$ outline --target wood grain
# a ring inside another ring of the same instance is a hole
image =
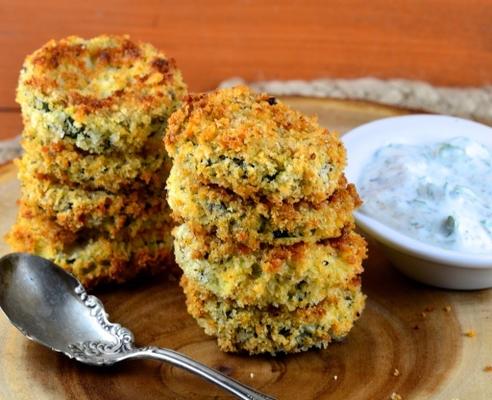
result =
[[[130,33],[135,39],[148,41],[176,58],[191,91],[210,90],[226,78],[241,76],[248,80],[273,79],[308,79],[324,77],[340,77],[351,78],[369,76],[384,78],[403,78],[423,80],[439,85],[466,86],[492,84],[492,23],[492,3],[486,0],[427,0],[401,0],[390,2],[383,0],[341,0],[271,1],[211,0],[206,2],[161,0],[138,2],[126,0],[88,0],[81,2],[68,2],[60,0],[46,0],[41,4],[35,0],[16,1],[0,0],[0,47],[4,56],[0,58],[0,140],[12,137],[21,129],[19,117],[13,116],[15,92],[18,74],[24,57],[52,38],[60,38],[73,34],[90,37],[103,33]]]
[[[0,141],[12,138],[21,133],[23,128],[22,123],[22,119],[19,111],[8,111],[2,112],[0,109]]]
[[[178,350],[280,399],[292,400],[357,399],[388,399],[394,391],[406,399],[449,400],[453,398],[483,400],[492,398],[492,374],[482,371],[485,366],[492,363],[492,290],[469,292],[446,291],[423,286],[406,278],[392,268],[372,241],[363,279],[363,289],[368,296],[367,308],[346,340],[323,351],[310,351],[302,354],[278,357],[253,357],[225,354],[218,351],[214,339],[207,337],[186,312],[183,296],[175,278],[165,277],[153,282],[135,282],[127,286],[96,293],[104,302],[112,320],[121,322],[134,332],[138,343],[169,347]],[[149,361],[130,362],[110,368],[93,368],[81,365],[25,339],[2,315],[0,319],[0,399],[69,399],[114,400],[139,399],[215,399],[230,398],[214,387],[173,367]],[[286,100],[309,113],[319,113],[321,121],[342,132],[367,120],[398,114],[404,111],[358,103],[297,99]],[[18,195],[18,183],[15,178],[15,168],[10,164],[0,168],[0,235],[4,234],[13,220],[16,211],[15,200]],[[468,337],[463,334],[470,329],[476,330],[476,337]],[[0,255],[8,251],[5,243],[0,243]]]
[[[401,0],[390,2],[383,0],[340,0],[270,1],[212,0],[205,2],[189,0],[153,0],[147,1],[87,0],[80,2],[68,2],[60,0],[46,0],[42,2],[32,0],[16,1],[0,0],[0,47],[4,56],[0,58],[0,107],[14,107],[14,91],[19,70],[24,57],[50,39],[74,34],[89,37],[102,33],[129,33],[137,39],[148,41],[175,57],[192,91],[212,89],[221,81],[232,76],[241,76],[249,80],[268,79],[307,79],[321,77],[353,77],[368,76],[418,79],[441,85],[482,85],[491,83],[492,57],[492,3],[486,0]]]

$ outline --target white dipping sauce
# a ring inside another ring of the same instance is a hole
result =
[[[359,179],[358,188],[364,203],[360,211],[399,231],[424,242],[448,249],[468,253],[492,253],[492,151],[481,144],[463,137],[457,137],[446,142],[424,145],[391,144],[377,150]]]

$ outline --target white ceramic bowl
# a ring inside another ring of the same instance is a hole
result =
[[[492,287],[492,255],[470,254],[443,249],[417,240],[399,232],[360,212],[355,212],[356,223],[364,232],[378,241],[386,255],[399,270],[408,276],[424,283],[443,288],[472,290]],[[390,143],[420,144],[440,142],[458,136],[466,136],[492,149],[492,128],[475,122],[454,117],[433,115],[413,115],[377,120],[354,129],[342,137],[348,153],[348,167],[346,173],[349,180],[357,185],[361,173],[377,149]]]

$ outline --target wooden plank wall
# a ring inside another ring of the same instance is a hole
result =
[[[24,57],[51,38],[59,38],[72,34],[89,37],[102,33],[128,33],[136,39],[151,42],[177,59],[191,90],[198,91],[213,88],[223,79],[239,75],[249,80],[331,77],[353,77],[372,76],[384,78],[398,77],[423,80],[439,85],[468,86],[492,84],[492,2],[487,0],[336,0],[330,1],[308,0],[301,1],[221,0],[200,1],[180,0],[144,1],[86,0],[82,1],[34,0],[12,1],[0,0],[0,134],[0,139],[14,136],[22,128],[14,99],[17,76]]]

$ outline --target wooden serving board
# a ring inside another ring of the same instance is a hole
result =
[[[368,297],[366,310],[346,340],[323,351],[310,351],[302,354],[276,357],[253,357],[225,354],[218,351],[214,339],[205,335],[185,310],[184,299],[176,279],[163,278],[158,281],[134,283],[122,288],[96,293],[104,302],[112,320],[120,322],[134,331],[138,344],[163,346],[177,350],[280,399],[389,399],[395,392],[404,399],[471,400],[492,399],[492,373],[483,370],[492,363],[492,290],[469,292],[447,291],[424,286],[408,279],[393,269],[374,243],[371,243],[363,277],[363,288]],[[109,368],[95,368],[82,365],[27,340],[0,315],[0,399],[89,399],[93,400],[158,399],[224,399],[230,396],[195,377],[171,366],[150,361],[133,361]],[[317,113],[322,124],[341,132],[374,119],[409,112],[365,103],[297,98],[288,98],[287,102],[309,114]],[[0,233],[2,237],[14,220],[19,187],[12,163],[0,168]],[[0,256],[9,251],[3,241],[0,245]],[[472,329],[477,335],[471,338],[464,333]]]

